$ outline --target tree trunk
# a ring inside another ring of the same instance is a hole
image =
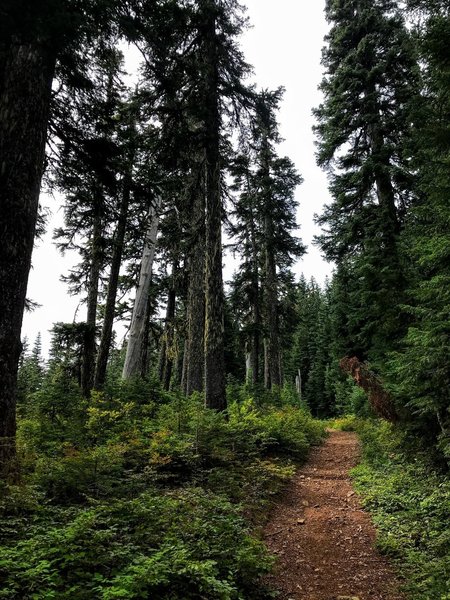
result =
[[[5,475],[12,466],[15,453],[17,371],[21,348],[20,337],[27,285],[34,239],[41,179],[44,167],[45,146],[55,59],[38,43],[21,44],[13,43],[3,47],[0,88],[0,296],[0,471]]]
[[[96,203],[91,248],[91,263],[89,275],[86,328],[84,339],[81,379],[81,385],[83,396],[88,399],[93,385],[96,345],[96,328],[98,301],[99,281],[102,264],[103,255],[102,248],[102,238],[103,234],[101,212],[102,199],[98,195],[94,202]]]
[[[253,377],[251,364],[252,364],[251,356],[251,352],[246,351],[245,354],[245,373],[246,371],[245,379],[245,383],[248,385],[253,382]]]
[[[174,354],[174,337],[176,294],[175,282],[178,266],[175,261],[172,267],[171,285],[168,291],[168,296],[164,331],[160,354],[159,377],[161,383],[165,390],[169,390],[173,368]]]
[[[187,397],[187,357],[188,353],[187,349],[188,343],[186,338],[183,343],[182,363],[181,368],[181,375],[180,384],[182,393]]]
[[[295,381],[296,385],[296,390],[301,401],[302,398],[302,380],[301,371],[302,370],[298,369]]]
[[[94,388],[100,391],[103,387],[105,382],[107,365],[111,346],[112,334],[116,308],[116,301],[119,277],[122,260],[124,241],[126,232],[131,183],[131,174],[127,174],[124,178],[121,204],[116,233],[114,237],[111,266],[102,331],[96,363],[94,381]]]
[[[259,306],[257,309],[255,305],[254,310],[253,325],[252,340],[250,358],[251,362],[252,380],[253,385],[257,385],[259,383],[260,357],[260,333],[259,329],[260,327]]]
[[[220,189],[220,152],[219,148],[220,128],[220,119],[218,89],[219,85],[215,9],[215,2],[207,3],[207,13],[205,59],[205,143],[206,177],[205,181],[206,203],[206,278],[205,329],[205,403],[207,407],[220,411],[226,410],[224,347],[224,311],[221,228],[222,214],[222,203]]]
[[[253,324],[251,352],[251,359],[252,379],[253,385],[259,384],[259,373],[260,369],[259,365],[260,353],[260,338],[261,318],[259,274],[258,261],[259,256],[258,251],[253,213],[252,212],[250,222],[250,235],[252,251],[252,260],[253,266],[252,273],[253,319]]]
[[[144,327],[141,344],[140,373],[140,377],[145,380],[147,379],[149,373],[150,363],[150,354],[149,350],[151,329],[151,317],[152,315],[154,298],[152,294],[152,280],[150,280],[148,297],[144,322]]]
[[[189,268],[188,298],[187,309],[187,332],[185,362],[185,374],[186,396],[191,395],[194,391],[202,392],[204,387],[204,376],[205,356],[204,352],[205,336],[205,206],[203,196],[203,185],[200,192],[195,194],[193,210],[194,216],[188,262]]]
[[[395,196],[390,173],[390,167],[388,161],[383,165],[380,158],[384,153],[385,142],[382,133],[377,125],[371,126],[371,148],[372,154],[377,160],[375,167],[375,180],[378,200],[384,214],[384,224],[385,232],[392,238],[396,236],[400,230],[400,226],[395,201]]]
[[[264,338],[264,386],[267,390],[271,388],[270,369],[269,361],[268,344],[268,340]]]
[[[153,264],[159,220],[159,214],[161,206],[161,198],[156,199],[156,205],[151,209],[149,217],[149,225],[144,244],[144,248],[140,270],[139,283],[134,304],[129,337],[127,347],[125,362],[122,374],[122,378],[126,380],[134,377],[138,377],[141,371],[142,355],[143,343],[146,319],[147,307],[149,297]]]
[[[278,301],[275,259],[269,241],[273,238],[272,225],[269,217],[266,217],[265,222],[266,239],[268,242],[266,246],[265,269],[265,310],[267,337],[267,368],[270,378],[270,382],[266,380],[266,386],[271,388],[281,385],[279,336],[278,327]]]

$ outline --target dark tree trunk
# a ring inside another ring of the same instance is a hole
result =
[[[259,307],[254,306],[254,314],[253,321],[254,329],[252,333],[252,340],[250,358],[250,365],[252,373],[252,381],[253,385],[257,385],[259,383],[260,359],[260,334],[259,330],[260,324],[259,311]]]
[[[0,163],[0,389],[0,472],[7,474],[15,455],[17,370],[21,349],[20,335],[35,231],[41,180],[44,168],[45,146],[55,59],[38,43],[22,44],[15,42],[0,49]]]
[[[265,252],[265,307],[266,333],[267,337],[266,342],[266,379],[265,383],[266,387],[271,388],[281,385],[279,336],[278,327],[278,305],[277,282],[275,260],[270,242],[273,238],[272,224],[269,216],[265,218],[265,234],[267,242]]]
[[[99,196],[95,199],[96,205],[96,213],[94,217],[94,221],[91,246],[91,262],[88,287],[86,330],[84,341],[81,380],[81,386],[84,397],[88,398],[93,385],[93,381],[96,349],[96,326],[98,301],[99,281],[102,264],[103,255],[102,248],[102,239],[103,233],[102,226],[101,207],[102,201]]]
[[[183,347],[182,360],[180,358],[178,365],[181,361],[181,372],[180,385],[182,393],[187,397],[187,361],[188,351],[187,349],[188,343],[186,338],[183,343]]]
[[[275,233],[272,219],[271,208],[273,202],[271,190],[270,163],[270,152],[267,129],[263,138],[261,152],[261,159],[263,174],[264,218],[264,285],[263,294],[265,338],[264,342],[265,362],[265,388],[270,389],[281,384],[279,330],[278,321],[278,296],[275,251],[274,250]]]
[[[270,372],[269,360],[268,345],[268,340],[264,338],[264,386],[267,390],[271,388]]]
[[[381,156],[386,153],[384,148],[385,146],[383,135],[378,126],[374,125],[371,128],[371,145],[372,155],[376,158],[375,169],[375,180],[379,204],[383,211],[385,233],[392,239],[399,233],[400,227],[395,200],[395,196],[391,178],[389,160],[386,160],[384,165]]]
[[[252,213],[250,223],[250,233],[252,253],[252,261],[253,265],[252,274],[253,318],[253,326],[251,346],[251,356],[252,382],[256,386],[259,382],[259,374],[260,368],[259,364],[260,358],[260,346],[261,314],[260,299],[259,280],[258,257],[258,250],[254,222]]]
[[[119,277],[122,260],[124,242],[127,225],[128,210],[130,198],[131,178],[130,173],[124,177],[122,198],[116,232],[113,244],[113,251],[103,324],[96,364],[94,380],[94,388],[100,391],[103,387],[105,382],[107,365],[111,346],[112,334],[116,308],[116,301]]]
[[[183,369],[184,355],[184,351],[181,349],[184,348],[184,341],[180,334],[179,326],[177,326],[175,332],[175,349],[176,347],[174,366],[173,385],[179,387],[184,392],[182,385]]]
[[[220,411],[226,410],[224,349],[224,308],[222,262],[222,246],[221,235],[222,205],[220,189],[220,152],[219,148],[220,130],[220,119],[218,90],[219,86],[215,10],[215,2],[211,1],[206,3],[208,13],[206,29],[205,66],[205,96],[204,100],[205,118],[205,149],[206,171],[205,185],[206,207],[206,292],[205,315],[205,403],[207,407]]]
[[[139,374],[142,379],[147,380],[150,368],[150,352],[151,320],[154,298],[151,292],[151,281],[148,295],[142,334],[140,353],[139,370]]]
[[[166,310],[165,326],[161,345],[159,367],[159,378],[162,385],[165,390],[169,390],[172,375],[174,359],[174,336],[175,318],[176,296],[176,274],[179,266],[174,262],[172,269],[171,284],[168,293],[168,298]]]
[[[187,314],[187,332],[185,362],[185,375],[186,395],[191,395],[194,391],[202,392],[204,385],[204,376],[205,356],[204,352],[205,336],[205,206],[203,198],[203,186],[200,192],[195,194],[193,210],[194,218],[191,235],[188,261],[189,271]]]
[[[167,323],[169,303],[169,298],[166,308],[166,312],[164,329],[160,341],[159,357],[158,366],[158,377],[161,384],[164,378],[164,373],[167,354],[167,338],[166,340],[167,332]]]

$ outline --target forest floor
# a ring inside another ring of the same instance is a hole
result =
[[[386,559],[379,554],[375,547],[376,533],[369,514],[363,511],[359,500],[352,488],[349,472],[358,462],[360,453],[359,441],[356,434],[350,432],[330,431],[328,438],[322,446],[313,450],[308,461],[295,475],[281,501],[276,506],[265,529],[264,538],[269,550],[277,556],[277,565],[273,574],[267,578],[267,584],[280,591],[279,600],[404,600],[405,596],[399,591],[400,583]]]

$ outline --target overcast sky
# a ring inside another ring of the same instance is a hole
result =
[[[304,273],[307,278],[314,276],[321,284],[331,272],[331,266],[322,260],[318,249],[312,246],[312,240],[318,230],[313,221],[313,217],[329,199],[326,176],[316,165],[314,155],[313,119],[311,115],[312,108],[320,103],[320,94],[317,89],[322,76],[320,57],[327,26],[323,13],[324,0],[305,3],[294,0],[242,0],[247,7],[252,28],[245,33],[242,39],[242,45],[247,61],[254,66],[254,79],[258,87],[273,89],[281,85],[285,87],[286,91],[279,116],[281,134],[285,140],[279,150],[293,160],[305,181],[297,190],[299,205],[298,221],[301,226],[300,234],[304,243],[308,246],[308,252],[295,268],[296,273]],[[45,238],[38,243],[33,255],[33,267],[29,278],[28,297],[42,305],[32,313],[25,314],[22,334],[33,343],[37,333],[41,331],[44,355],[48,350],[50,339],[49,331],[53,323],[59,321],[72,322],[80,300],[68,295],[66,286],[59,279],[77,259],[76,255],[61,257],[52,242],[52,230],[62,222],[61,199],[42,197],[42,203],[50,208],[53,214]],[[78,312],[78,320],[84,318],[85,306],[81,305]]]

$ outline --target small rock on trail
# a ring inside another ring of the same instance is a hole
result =
[[[357,464],[359,457],[359,442],[355,433],[331,431],[327,440],[322,446],[313,450],[307,463],[298,472],[289,485],[282,500],[274,509],[265,530],[265,541],[270,551],[278,557],[277,566],[273,574],[266,578],[266,582],[280,592],[279,600],[405,600],[405,596],[399,591],[400,583],[387,561],[375,550],[375,531],[369,515],[362,510],[358,497],[352,489],[348,471]]]

